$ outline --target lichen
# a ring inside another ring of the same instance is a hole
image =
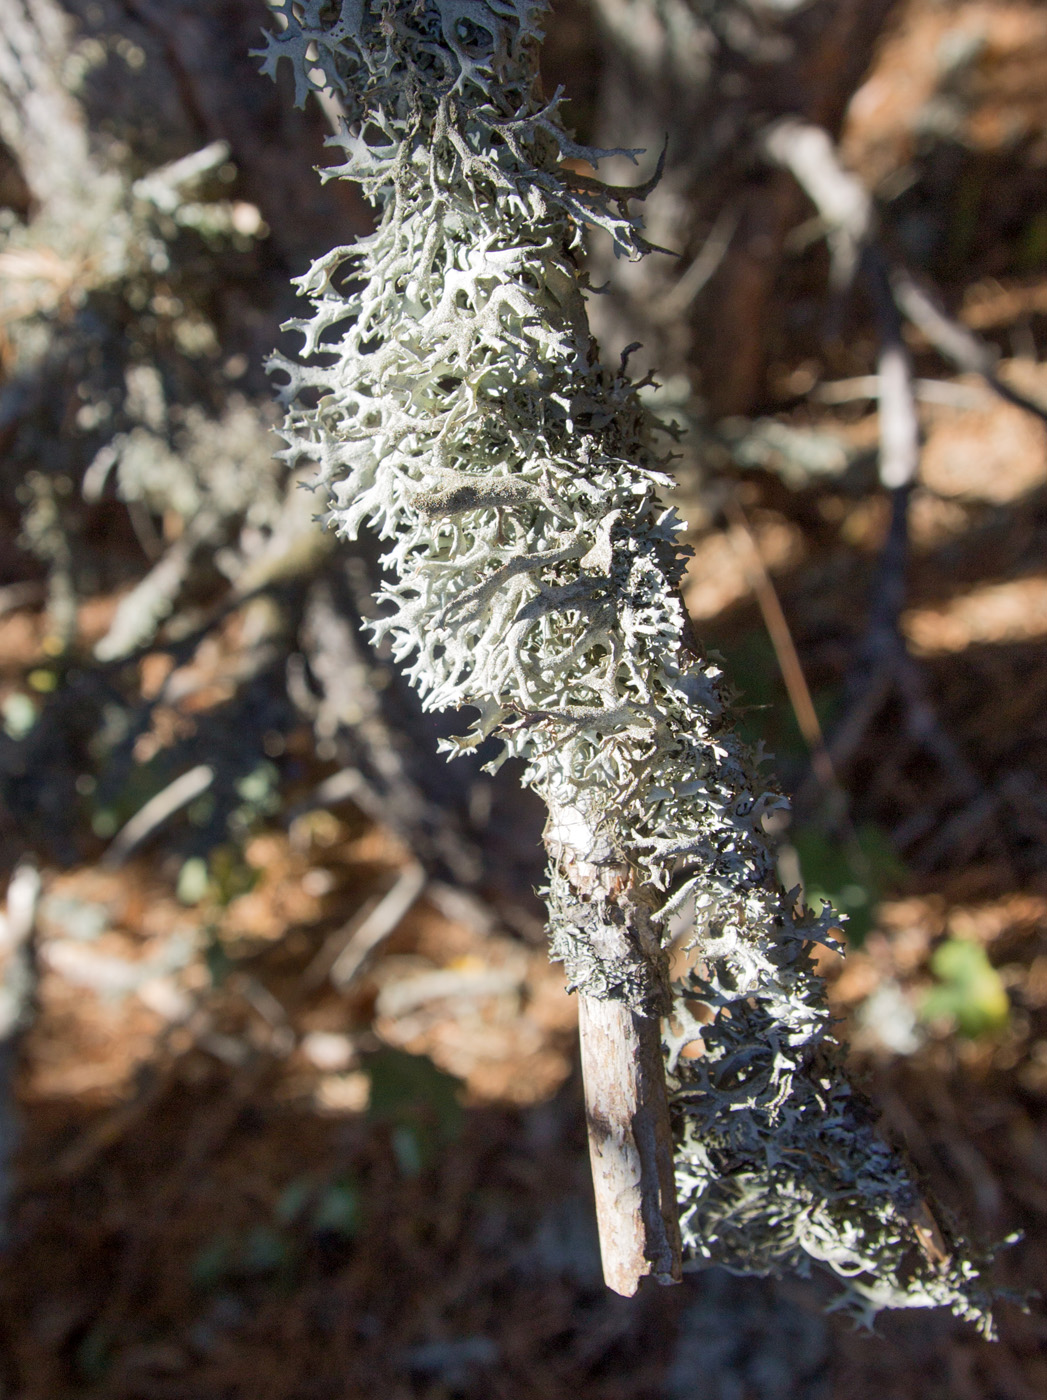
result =
[[[446,748],[463,753],[495,734],[549,808],[551,946],[575,988],[665,1014],[682,1229],[690,1263],[771,1274],[824,1261],[842,1282],[844,1304],[863,1317],[881,1307],[943,1305],[977,1321],[988,1316],[982,1276],[958,1240],[929,1247],[919,1189],[844,1078],[811,948],[832,939],[831,913],[813,916],[779,885],[763,819],[783,803],[730,725],[724,676],[689,637],[678,588],[686,557],[679,519],[661,503],[668,447],[622,366],[603,366],[589,331],[578,253],[585,228],[601,228],[627,258],[648,251],[631,193],[573,171],[608,154],[577,147],[540,91],[536,65],[543,6],[530,0],[270,0],[283,28],[267,36],[266,71],[291,63],[298,102],[317,89],[342,104],[341,162],[323,173],[357,181],[380,213],[375,234],[326,255],[297,283],[311,313],[292,324],[304,337],[301,359],[278,358],[288,467],[317,463],[330,524],[349,539],[365,524],[388,542],[382,616],[374,626],[432,709],[473,708],[473,726]],[[670,920],[694,907],[694,968],[667,1006],[663,978]],[[599,872],[625,865],[635,876],[629,892],[638,938],[624,938]],[[578,868],[594,873],[590,890],[579,890]]]

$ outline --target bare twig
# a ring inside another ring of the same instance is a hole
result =
[[[632,1006],[617,997],[582,991],[579,996],[580,1053],[585,1087],[587,1125],[604,1280],[615,1292],[632,1297],[644,1275],[668,1285],[682,1278],[681,1246],[660,1018],[670,1003],[667,964],[634,886],[636,872],[618,857],[592,820],[576,806],[550,804],[544,843],[563,883],[563,907],[557,910],[556,923],[588,927],[595,956],[606,967],[630,970]]]
[[[858,179],[842,167],[830,137],[822,129],[791,119],[771,126],[762,142],[769,158],[792,172],[824,219],[835,257],[861,266],[876,315],[880,342],[876,380],[880,429],[879,477],[891,501],[891,518],[872,590],[866,636],[848,678],[849,709],[829,749],[828,763],[843,764],[891,693],[896,693],[903,702],[909,739],[933,755],[958,788],[969,797],[982,793],[980,780],[939,723],[922,678],[907,651],[899,623],[905,599],[908,546],[908,503],[917,478],[920,454],[920,432],[911,359],[903,337],[902,312],[914,320],[918,314],[933,326],[951,357],[968,369],[976,369],[999,392],[989,376],[988,350],[960,327],[953,327],[905,274],[891,273],[875,240],[875,218],[872,202]]]
[[[329,977],[336,986],[343,991],[350,985],[375,949],[394,932],[403,918],[425,889],[427,875],[419,863],[412,861],[400,874],[393,886],[382,896],[368,897],[346,924],[329,935],[301,975],[301,989],[311,991]]]
[[[378,945],[391,935],[423,892],[427,877],[422,865],[412,861],[403,871],[395,884],[360,921],[354,920],[325,944],[306,975],[315,975],[313,970],[328,953],[333,953],[328,969],[331,982],[342,991],[347,988]]]
[[[794,641],[778,595],[742,507],[731,497],[725,507],[732,526],[732,536],[759,606],[799,728],[811,754],[812,767],[824,790],[841,810],[846,809],[846,797],[837,779]]]
[[[996,350],[946,314],[929,293],[904,269],[894,269],[890,277],[893,296],[902,312],[939,352],[963,371],[979,374],[999,397],[1047,422],[1047,406],[1029,398],[1000,379],[996,371],[997,355]]]
[[[965,384],[942,380],[920,378],[913,381],[913,391],[917,401],[964,410],[979,408],[990,400],[986,391]],[[830,405],[847,403],[864,399],[872,400],[880,398],[880,381],[878,373],[820,383],[811,390],[810,397],[818,402]]]
[[[814,204],[824,224],[832,258],[832,283],[840,291],[851,283],[857,271],[863,250],[875,228],[875,218],[872,203],[861,181],[841,165],[830,135],[823,128],[795,118],[787,118],[774,123],[764,132],[761,144],[765,153],[775,164],[789,170]]]
[[[720,213],[697,255],[682,276],[657,300],[655,309],[660,316],[667,318],[681,315],[693,303],[720,267],[740,222],[740,212],[736,207],[728,206]]]
[[[891,517],[872,590],[865,648],[859,664],[864,673],[869,665],[905,649],[899,622],[904,605],[908,548],[908,502],[916,480],[920,457],[920,431],[914,393],[912,363],[903,339],[901,319],[892,295],[887,268],[877,248],[870,245],[864,249],[862,261],[876,314],[880,340],[878,361],[880,454],[879,475],[882,486],[890,493]]]
[[[6,913],[0,924],[0,1078],[0,1242],[6,1231],[7,1206],[12,1192],[11,1165],[18,1134],[18,1122],[14,1099],[14,1077],[17,1065],[19,1037],[28,1020],[34,992],[34,975],[31,943],[41,887],[40,874],[32,863],[24,860],[15,870],[8,885]]]
[[[150,835],[176,812],[203,794],[215,779],[213,769],[207,765],[198,765],[181,775],[147,802],[113,838],[102,859],[102,865],[109,869],[119,868]]]
[[[880,328],[880,347],[878,361],[880,438],[879,474],[882,485],[890,491],[909,490],[915,483],[920,458],[920,432],[914,392],[912,363],[901,333],[901,324],[890,296],[885,267],[875,250],[867,249],[865,256],[869,281],[872,285]]]
[[[650,1275],[665,1285],[682,1279],[680,1231],[673,1171],[673,1156],[659,1018],[638,1015],[622,1003],[583,995],[579,996],[579,1026],[588,1136],[604,1277],[607,1286],[625,1297],[634,1295],[642,1277]]]
[[[122,599],[108,631],[95,647],[95,657],[103,663],[125,659],[153,638],[160,624],[170,613],[188,575],[196,551],[215,538],[220,523],[215,513],[205,509],[199,511],[187,523],[182,535],[174,542],[127,596]]]

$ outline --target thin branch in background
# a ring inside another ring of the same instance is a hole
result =
[[[876,220],[872,203],[861,181],[839,163],[833,140],[823,128],[795,118],[787,118],[771,124],[762,135],[760,146],[772,162],[790,171],[815,206],[824,225],[832,259],[831,284],[838,291],[850,286],[858,270],[862,252],[874,232]]]
[[[346,925],[329,935],[302,975],[302,989],[311,990],[328,978],[342,992],[350,985],[378,946],[393,933],[424,891],[428,876],[420,863],[411,861],[384,896],[368,900]]]
[[[833,261],[831,280],[836,289],[849,285],[861,261],[867,265],[870,255],[879,263],[874,294],[882,333],[887,297],[940,354],[963,371],[980,375],[998,396],[1047,422],[1047,407],[1014,389],[996,375],[997,351],[950,317],[904,267],[892,267],[889,271],[876,243],[876,218],[873,202],[858,177],[844,168],[830,136],[821,128],[791,117],[772,124],[763,134],[760,144],[765,155],[775,164],[789,170],[816,207],[823,222]]]
[[[721,211],[697,255],[684,273],[656,302],[655,309],[660,316],[668,319],[682,314],[698,297],[722,264],[739,224],[741,215],[737,207],[729,205]]]
[[[6,1232],[8,1202],[12,1193],[12,1161],[18,1137],[18,1119],[15,1105],[14,1078],[17,1067],[19,1038],[30,1017],[35,989],[35,981],[32,942],[41,888],[41,878],[36,866],[24,860],[12,874],[7,891],[6,912],[0,919],[0,1244]]]
[[[917,414],[912,361],[903,338],[901,320],[894,302],[886,266],[878,250],[870,244],[863,253],[863,266],[873,297],[879,332],[878,368],[880,435],[879,475],[882,485],[890,491],[912,487],[916,480],[920,456],[920,428]]]
[[[917,479],[920,457],[920,430],[912,363],[903,335],[902,313],[923,316],[950,348],[952,358],[966,354],[965,368],[976,368],[998,393],[1001,388],[989,377],[986,348],[938,312],[932,323],[933,305],[903,273],[892,274],[875,239],[875,215],[872,202],[857,177],[844,169],[828,133],[792,118],[769,127],[762,144],[768,158],[792,172],[824,219],[835,255],[858,260],[875,312],[879,336],[877,387],[880,437],[879,476],[891,502],[890,521],[872,587],[865,638],[847,679],[848,709],[829,747],[830,763],[845,763],[890,695],[895,692],[904,706],[906,731],[912,742],[933,756],[952,783],[970,802],[983,794],[982,782],[940,724],[918,668],[909,655],[900,624],[906,593],[906,571],[909,548],[909,501]]]
[[[181,775],[147,802],[114,837],[102,858],[101,865],[107,869],[118,869],[143,842],[172,816],[207,791],[214,779],[214,771],[209,765],[201,764]]]
[[[890,277],[892,294],[900,310],[941,355],[963,371],[980,375],[994,392],[1006,401],[1047,422],[1047,406],[1029,398],[999,378],[996,369],[998,354],[993,348],[946,314],[931,295],[904,269],[894,268]]]
[[[951,381],[919,378],[913,381],[913,392],[918,402],[940,405],[962,411],[980,408],[990,401],[987,391]],[[864,399],[878,399],[880,395],[880,382],[878,373],[831,381],[823,381],[810,391],[809,397],[817,402],[828,405],[837,405]]]
[[[908,504],[917,476],[920,459],[920,427],[913,386],[913,366],[903,337],[901,318],[893,298],[886,264],[875,245],[867,245],[863,251],[862,264],[875,312],[879,335],[878,370],[879,396],[879,478],[891,501],[891,516],[886,540],[882,549],[870,601],[868,627],[863,665],[903,646],[899,622],[905,601],[908,548]]]
[[[127,657],[154,637],[162,620],[170,615],[188,576],[193,557],[199,549],[216,538],[220,522],[215,514],[205,509],[188,520],[182,534],[167,549],[149,571],[120,602],[108,631],[94,649],[95,658],[103,662],[119,661]]]
[[[735,499],[729,497],[725,509],[732,526],[732,542],[740,556],[750,585],[756,597],[799,728],[811,754],[812,767],[827,796],[845,811],[847,803],[846,795],[837,779],[794,641],[778,595],[765,564],[757,541],[741,506]]]
[[[886,627],[898,638],[898,621],[904,599],[904,575],[907,546],[907,505],[919,464],[920,433],[914,393],[912,365],[902,333],[902,325],[885,262],[873,240],[876,222],[872,201],[860,180],[842,166],[831,137],[824,129],[794,118],[773,123],[763,135],[761,147],[772,162],[790,171],[815,206],[826,227],[838,283],[846,271],[848,284],[860,267],[864,274],[875,312],[879,335],[877,386],[880,429],[879,475],[882,484],[891,495],[892,513],[891,524],[874,587],[866,652],[887,646]]]
[[[736,499],[729,497],[725,509],[732,526],[732,541],[740,554],[773,647],[794,715],[811,757],[811,769],[823,792],[829,823],[841,833],[853,871],[860,877],[868,875],[869,866],[850,817],[848,795],[838,778],[786,616],[756,539],[743,509]]]

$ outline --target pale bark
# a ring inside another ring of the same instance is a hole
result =
[[[579,1024],[587,1128],[604,1278],[607,1286],[623,1296],[633,1296],[642,1277],[650,1275],[663,1285],[681,1281],[681,1246],[659,1018],[639,1015],[621,1002],[595,999],[584,994],[579,997]]]

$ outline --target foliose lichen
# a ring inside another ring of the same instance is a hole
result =
[[[833,940],[831,913],[815,916],[779,885],[763,819],[783,803],[730,726],[724,677],[690,638],[678,590],[686,556],[678,519],[659,499],[669,482],[655,424],[622,366],[605,367],[589,332],[579,250],[586,227],[601,228],[627,258],[648,250],[631,202],[651,187],[622,190],[581,173],[607,154],[577,146],[541,93],[536,67],[544,5],[528,0],[269,0],[281,28],[267,36],[263,67],[271,74],[287,59],[300,103],[314,90],[341,104],[340,162],[321,174],[357,181],[379,212],[375,234],[325,255],[297,283],[311,311],[294,325],[305,341],[300,359],[278,358],[288,467],[317,462],[330,524],[349,539],[365,524],[389,543],[383,617],[375,624],[431,709],[472,707],[478,718],[448,750],[466,752],[496,734],[549,807],[551,947],[575,988],[665,1016],[682,1231],[690,1265],[774,1274],[824,1262],[843,1284],[841,1303],[863,1318],[886,1306],[945,1306],[985,1326],[989,1308],[980,1269],[960,1241],[941,1237],[906,1166],[876,1133],[871,1115],[846,1082],[811,948]],[[666,1005],[664,974],[670,921],[693,906],[693,968]],[[598,872],[624,863],[636,874],[629,895],[637,938],[624,938]],[[595,873],[587,898],[578,893],[578,866]]]

